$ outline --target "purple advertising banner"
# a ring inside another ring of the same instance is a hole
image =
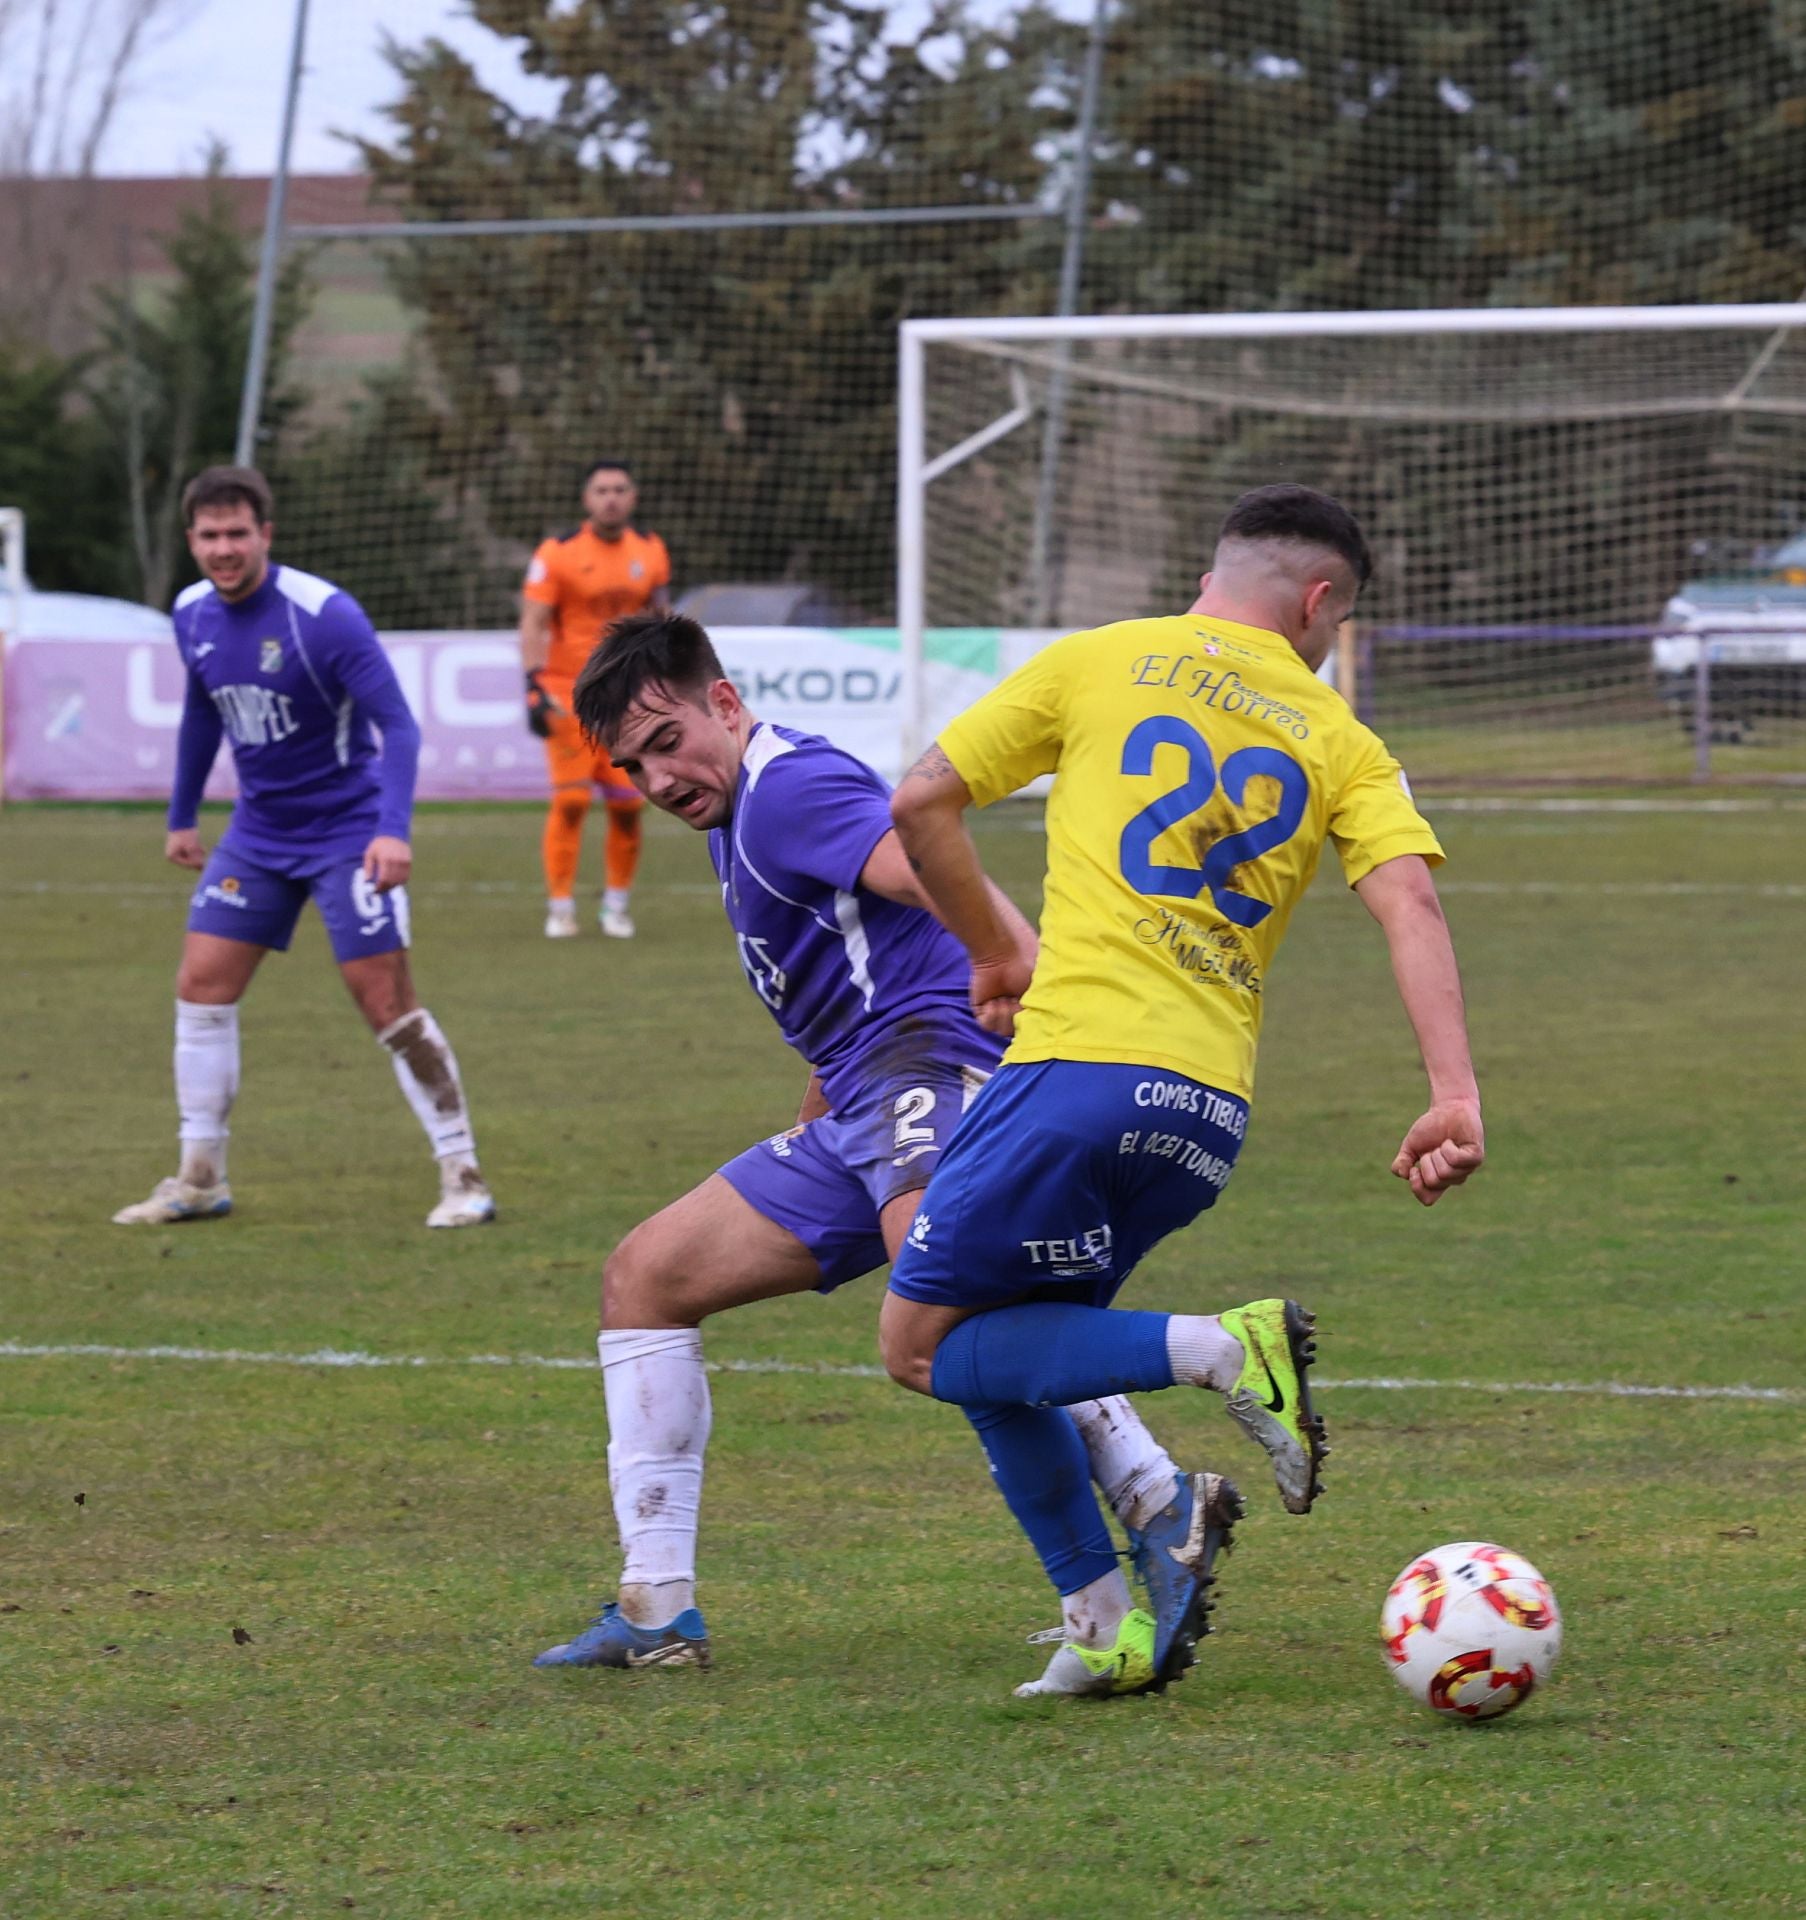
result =
[[[21,639],[7,649],[4,665],[4,766],[6,798],[163,799],[171,790],[184,672],[171,639]],[[543,753],[523,724],[517,644],[511,633],[397,634],[385,644],[422,731],[420,798],[538,798],[546,792]],[[207,791],[211,798],[230,798],[235,792],[230,751],[222,749]]]
[[[4,654],[4,793],[8,799],[164,799],[173,779],[184,675],[166,620],[146,609],[128,609],[149,628],[105,638],[32,633],[28,627]],[[516,637],[507,631],[394,633],[383,641],[423,735],[418,792],[421,799],[538,799],[547,792],[543,749],[525,728]],[[724,627],[711,631],[725,668],[759,718],[826,735],[894,781],[900,775],[903,711],[901,661],[896,630]],[[1029,631],[935,630],[927,636],[926,692],[931,724],[939,725],[1053,636]],[[224,800],[234,794],[230,750],[221,750],[207,794]]]

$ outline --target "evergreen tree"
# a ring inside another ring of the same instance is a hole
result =
[[[119,535],[124,519],[124,482],[105,430],[83,399],[87,361],[0,343],[0,503],[21,508],[27,519],[28,567],[38,589],[109,595],[129,593],[133,579]]]
[[[878,614],[890,600],[887,530],[894,516],[895,332],[902,317],[927,312],[1034,310],[1045,305],[1058,255],[1055,221],[419,242],[402,251],[395,283],[418,323],[419,395],[431,395],[434,459],[471,551],[488,557],[498,599],[514,589],[524,548],[571,514],[581,467],[601,452],[633,460],[651,520],[670,542],[684,579],[811,577]],[[563,87],[555,114],[525,121],[487,92],[466,62],[438,43],[392,53],[402,85],[393,144],[364,150],[379,189],[410,219],[645,215],[1034,202],[1044,183],[1043,137],[1072,119],[1073,29],[1037,7],[998,27],[942,6],[905,45],[885,42],[883,14],[853,0],[782,0],[756,8],[700,10],[674,0],[597,0],[576,9],[548,0],[477,0],[476,18],[520,42],[523,67]]]

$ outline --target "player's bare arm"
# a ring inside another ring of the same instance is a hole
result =
[[[826,1116],[831,1112],[831,1106],[823,1090],[819,1074],[812,1070],[799,1110],[796,1123],[799,1127]]]
[[[526,719],[529,731],[539,738],[550,737],[553,719],[564,710],[544,685],[542,676],[549,660],[553,628],[553,608],[529,599],[522,599],[519,636],[520,654],[525,684]]]
[[[896,832],[883,836],[860,874],[861,886],[896,903],[925,910],[947,924],[913,868]],[[985,879],[996,912],[1014,939],[1016,950],[1032,973],[1038,953],[1038,936],[1033,926],[995,882]],[[1005,1038],[1013,1037],[1015,1013],[1019,1010],[1019,996],[991,999],[980,1011],[980,1020],[987,1030]]]
[[[1461,986],[1453,946],[1427,861],[1418,855],[1406,855],[1380,864],[1356,884],[1355,891],[1387,936],[1395,981],[1418,1042],[1430,1088],[1430,1106],[1410,1127],[1391,1165],[1395,1175],[1408,1181],[1415,1197],[1425,1206],[1433,1205],[1442,1193],[1465,1182],[1484,1162],[1484,1136],[1478,1088],[1469,1045]]]
[[[892,796],[891,813],[901,845],[933,912],[963,944],[972,963],[971,998],[982,1024],[994,1032],[1008,1032],[1021,998],[1027,990],[1033,968],[1000,904],[1002,895],[985,874],[963,817],[972,795],[938,743],[921,755]]]
[[[553,608],[537,601],[522,599],[519,631],[520,658],[523,671],[529,673],[543,670],[548,661],[553,627]]]

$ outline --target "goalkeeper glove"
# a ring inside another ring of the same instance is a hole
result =
[[[542,684],[540,668],[525,672],[526,702],[526,719],[529,730],[540,739],[550,738],[553,728],[553,718],[563,711]]]

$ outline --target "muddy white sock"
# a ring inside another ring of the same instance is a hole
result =
[[[609,1426],[608,1477],[624,1556],[618,1603],[631,1625],[663,1626],[695,1601],[695,1557],[704,1456],[712,1422],[711,1399],[703,1365],[700,1329],[604,1331],[597,1337]]]
[[[1245,1357],[1241,1342],[1223,1328],[1217,1316],[1174,1315],[1169,1318],[1166,1331],[1167,1349],[1176,1383],[1208,1387],[1227,1393],[1234,1387]]]
[[[474,1162],[474,1141],[456,1057],[434,1018],[425,1008],[417,1008],[378,1032],[377,1040],[391,1055],[398,1083],[428,1138],[436,1158],[459,1155]]]
[[[1118,1519],[1126,1526],[1141,1527],[1172,1500],[1178,1469],[1168,1453],[1154,1437],[1126,1397],[1114,1397],[1077,1403],[1067,1408],[1087,1448],[1092,1476]]]
[[[1067,1641],[1090,1648],[1108,1647],[1114,1642],[1120,1623],[1133,1606],[1125,1578],[1119,1566],[1078,1590],[1062,1597],[1063,1624]]]
[[[228,1119],[241,1080],[237,1005],[206,1005],[178,1000],[175,1004],[174,1078],[180,1119],[181,1179],[206,1187],[225,1179]]]

